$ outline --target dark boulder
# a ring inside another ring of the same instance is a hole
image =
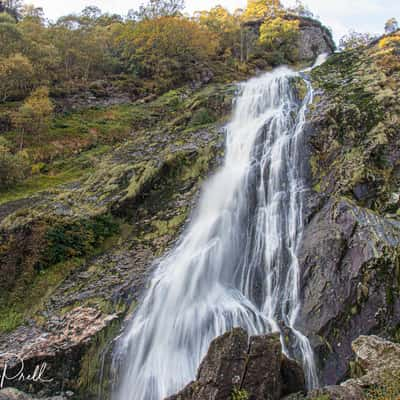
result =
[[[244,397],[249,400],[278,400],[289,393],[305,391],[305,380],[303,371],[296,361],[290,360],[283,354],[279,335],[275,334],[255,336],[249,338],[246,332],[241,328],[237,328],[215,339],[211,344],[208,352],[201,364],[196,381],[192,382],[179,393],[168,398],[168,400],[224,400],[234,397]]]

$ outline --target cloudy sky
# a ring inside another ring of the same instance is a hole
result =
[[[395,17],[400,19],[400,0],[305,0],[304,3],[327,25],[333,29],[336,39],[342,36],[350,30],[355,30],[361,32],[382,33],[384,22],[391,17]],[[25,2],[34,4],[37,6],[43,7],[48,18],[55,20],[60,16],[73,12],[78,12],[88,5],[95,5],[99,7],[104,11],[125,15],[129,9],[137,8],[144,0],[69,0],[65,1],[45,0],[28,0]],[[206,9],[219,4],[232,10],[245,6],[248,0],[186,0],[187,10],[190,13],[199,9]],[[294,0],[282,0],[287,5],[293,4]]]

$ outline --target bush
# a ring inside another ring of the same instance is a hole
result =
[[[30,166],[26,158],[22,152],[16,154],[12,154],[9,149],[8,143],[3,139],[5,138],[0,137],[0,190],[7,188],[21,181],[27,177],[30,170]]]
[[[36,269],[41,270],[45,269],[50,266],[65,261],[70,258],[79,258],[91,254],[106,238],[110,237],[119,232],[119,225],[108,215],[95,217],[93,220],[83,219],[69,224],[61,225],[57,225],[49,229],[45,235],[46,247],[43,251],[40,262],[36,265]]]

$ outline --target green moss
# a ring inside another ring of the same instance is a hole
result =
[[[42,307],[58,286],[68,275],[71,271],[75,269],[83,263],[83,259],[73,259],[62,263],[55,265],[43,272],[34,276],[33,281],[30,274],[26,273],[20,280],[15,289],[7,296],[7,300],[2,300],[2,305],[0,308],[0,314],[2,317],[0,321],[0,333],[12,331],[23,323],[25,319],[32,316]]]
[[[247,400],[250,398],[249,394],[246,390],[242,389],[234,388],[231,395],[231,400]]]
[[[80,364],[80,370],[77,390],[87,398],[89,396],[97,396],[110,389],[110,384],[109,380],[110,376],[109,370],[110,366],[110,362],[107,358],[110,343],[118,334],[121,324],[119,320],[115,320],[108,327],[104,329],[93,338],[89,347],[85,352]]]

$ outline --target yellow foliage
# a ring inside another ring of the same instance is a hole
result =
[[[247,7],[243,15],[243,19],[253,19],[269,17],[275,17],[279,15],[282,11],[282,5],[279,0],[248,0]]]
[[[188,78],[187,74],[196,73],[196,67],[206,62],[215,55],[218,44],[217,37],[211,32],[194,21],[178,16],[167,16],[154,19],[144,20],[137,24],[132,29],[125,32],[120,37],[120,42],[126,43],[130,42],[132,46],[127,49],[125,56],[142,66],[138,73],[142,77],[155,77],[168,80],[171,85],[175,79]]]
[[[283,43],[285,41],[293,39],[297,34],[299,30],[299,24],[298,20],[286,20],[280,17],[275,18],[266,20],[261,26],[260,29],[260,35],[259,39],[260,43],[271,47],[277,44]]]
[[[25,101],[13,116],[13,124],[21,134],[20,139],[20,148],[22,149],[23,145],[24,135],[26,133],[33,135],[34,134],[40,137],[41,134],[46,133],[49,127],[53,112],[53,105],[49,98],[49,91],[47,87],[40,87],[33,92]]]

